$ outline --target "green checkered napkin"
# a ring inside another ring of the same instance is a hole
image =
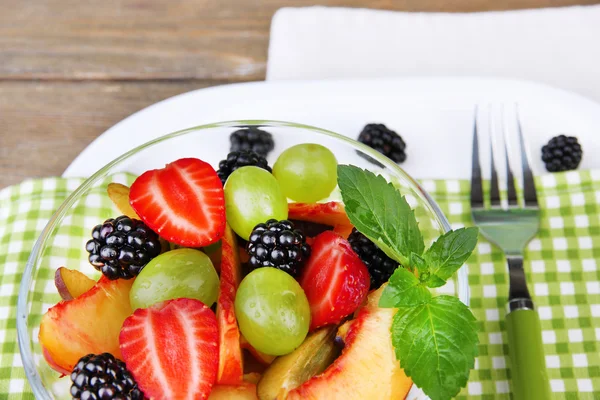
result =
[[[525,253],[525,269],[529,288],[540,316],[549,378],[556,399],[600,399],[600,249],[600,170],[543,175],[536,182],[541,210],[541,226],[538,235],[530,243]],[[468,385],[461,393],[459,399],[508,399],[510,388],[508,349],[504,318],[508,291],[508,276],[504,256],[500,250],[481,237],[477,249],[467,263],[471,298],[470,305],[480,325],[480,348],[475,370],[471,373]],[[472,225],[469,203],[470,182],[464,181],[425,181],[421,184],[436,200],[454,228]]]
[[[547,365],[552,387],[557,399],[600,399],[600,269],[600,170],[544,175],[537,180],[542,213],[541,229],[536,239],[531,242],[525,255],[529,286],[541,317]],[[83,180],[75,179],[50,178],[41,180],[29,180],[0,192],[0,399],[33,399],[23,370],[17,343],[15,323],[17,296],[21,275],[33,244],[53,212]],[[459,394],[462,399],[508,399],[510,373],[504,321],[504,313],[508,290],[507,271],[502,253],[481,238],[476,253],[468,260],[471,306],[480,323],[480,355],[467,387]],[[469,185],[467,181],[440,181],[428,180],[421,183],[436,200],[455,228],[471,224],[468,199]],[[88,219],[100,220],[115,212],[98,193],[92,194],[79,210],[65,231],[57,234],[69,236],[69,242],[85,242],[88,233],[76,225]],[[35,291],[45,292],[54,291],[50,274],[46,274],[49,282],[36,282]],[[57,248],[54,256],[85,260],[84,249],[64,255]]]

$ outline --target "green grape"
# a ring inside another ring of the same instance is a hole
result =
[[[337,161],[333,153],[325,147],[317,144],[301,144],[289,148],[280,155],[273,167],[273,174],[278,181],[285,196],[297,202],[313,203],[330,195],[337,183]]]
[[[248,240],[251,232],[256,225],[272,218],[279,220],[287,219],[288,213],[287,199],[282,193],[278,183],[271,173],[263,169],[253,166],[246,166],[236,170],[229,176],[224,187],[227,220],[233,230],[243,239]]]
[[[142,270],[133,283],[130,293],[130,303],[133,309],[146,308],[156,303],[167,300],[179,298],[187,298],[200,300],[209,307],[216,301],[219,289],[219,277],[209,257],[204,253],[198,250],[186,248],[181,248],[163,253],[150,261]]]
[[[265,267],[254,270],[243,279],[236,294],[235,303],[235,311],[241,333],[255,349],[264,353],[277,356],[289,353],[299,346],[304,340],[308,332],[310,320],[310,307],[305,293],[295,279],[288,274],[275,268]]]

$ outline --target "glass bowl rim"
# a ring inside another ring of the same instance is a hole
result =
[[[211,128],[242,128],[251,126],[260,127],[278,127],[298,129],[304,129],[342,141],[361,151],[413,184],[415,189],[424,199],[427,206],[445,232],[452,230],[449,222],[437,204],[416,180],[390,159],[373,149],[351,138],[325,129],[298,123],[273,120],[232,120],[201,125],[180,130],[163,135],[138,146],[128,151],[107,164],[88,178],[68,196],[51,217],[33,247],[22,276],[18,295],[16,324],[17,328],[17,337],[24,370],[34,395],[37,399],[52,400],[48,395],[34,362],[30,344],[30,338],[27,325],[27,298],[32,280],[34,266],[46,241],[58,222],[70,208],[74,202],[110,169],[132,156],[145,149],[176,137]],[[469,305],[469,290],[467,277],[465,269],[461,268],[457,273],[457,282],[465,282],[458,285],[458,299]]]

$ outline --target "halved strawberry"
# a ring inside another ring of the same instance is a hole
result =
[[[316,236],[312,245],[312,253],[305,266],[299,281],[305,292],[311,308],[311,321],[310,330],[329,324],[339,323],[342,319],[356,310],[366,297],[369,289],[370,281],[368,270],[360,258],[352,249],[349,242],[333,231],[327,231]]]
[[[136,179],[130,189],[129,200],[131,205],[135,211],[148,226],[166,240],[187,247],[200,247],[209,245],[217,241],[222,237],[225,227],[225,208],[223,186],[215,171],[210,164],[195,158],[183,158],[166,165],[164,169],[149,170]]]
[[[198,300],[181,298],[160,303],[146,309],[137,309],[134,314],[125,320],[119,336],[120,348],[124,361],[147,398],[158,399],[207,399],[217,378],[219,354],[217,322],[214,314],[208,307]]]

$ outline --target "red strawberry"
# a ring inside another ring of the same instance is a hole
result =
[[[314,238],[312,246],[312,253],[305,266],[299,281],[305,292],[311,308],[311,323],[310,330],[329,324],[339,323],[343,318],[356,310],[366,297],[369,289],[370,281],[368,270],[360,258],[352,249],[349,242],[333,231],[325,231]]]
[[[146,309],[137,309],[134,314],[125,320],[119,336],[120,348],[124,361],[147,398],[175,400],[180,399],[207,399],[217,376],[219,356],[217,323],[215,315],[208,307],[198,300],[181,298],[160,303]]]
[[[195,158],[183,158],[169,164],[164,168],[156,170],[149,170],[136,179],[130,189],[129,200],[131,205],[135,211],[148,226],[166,240],[187,247],[202,247],[218,241],[222,237],[225,227],[225,208],[223,188],[221,182],[212,166],[207,163]]]

